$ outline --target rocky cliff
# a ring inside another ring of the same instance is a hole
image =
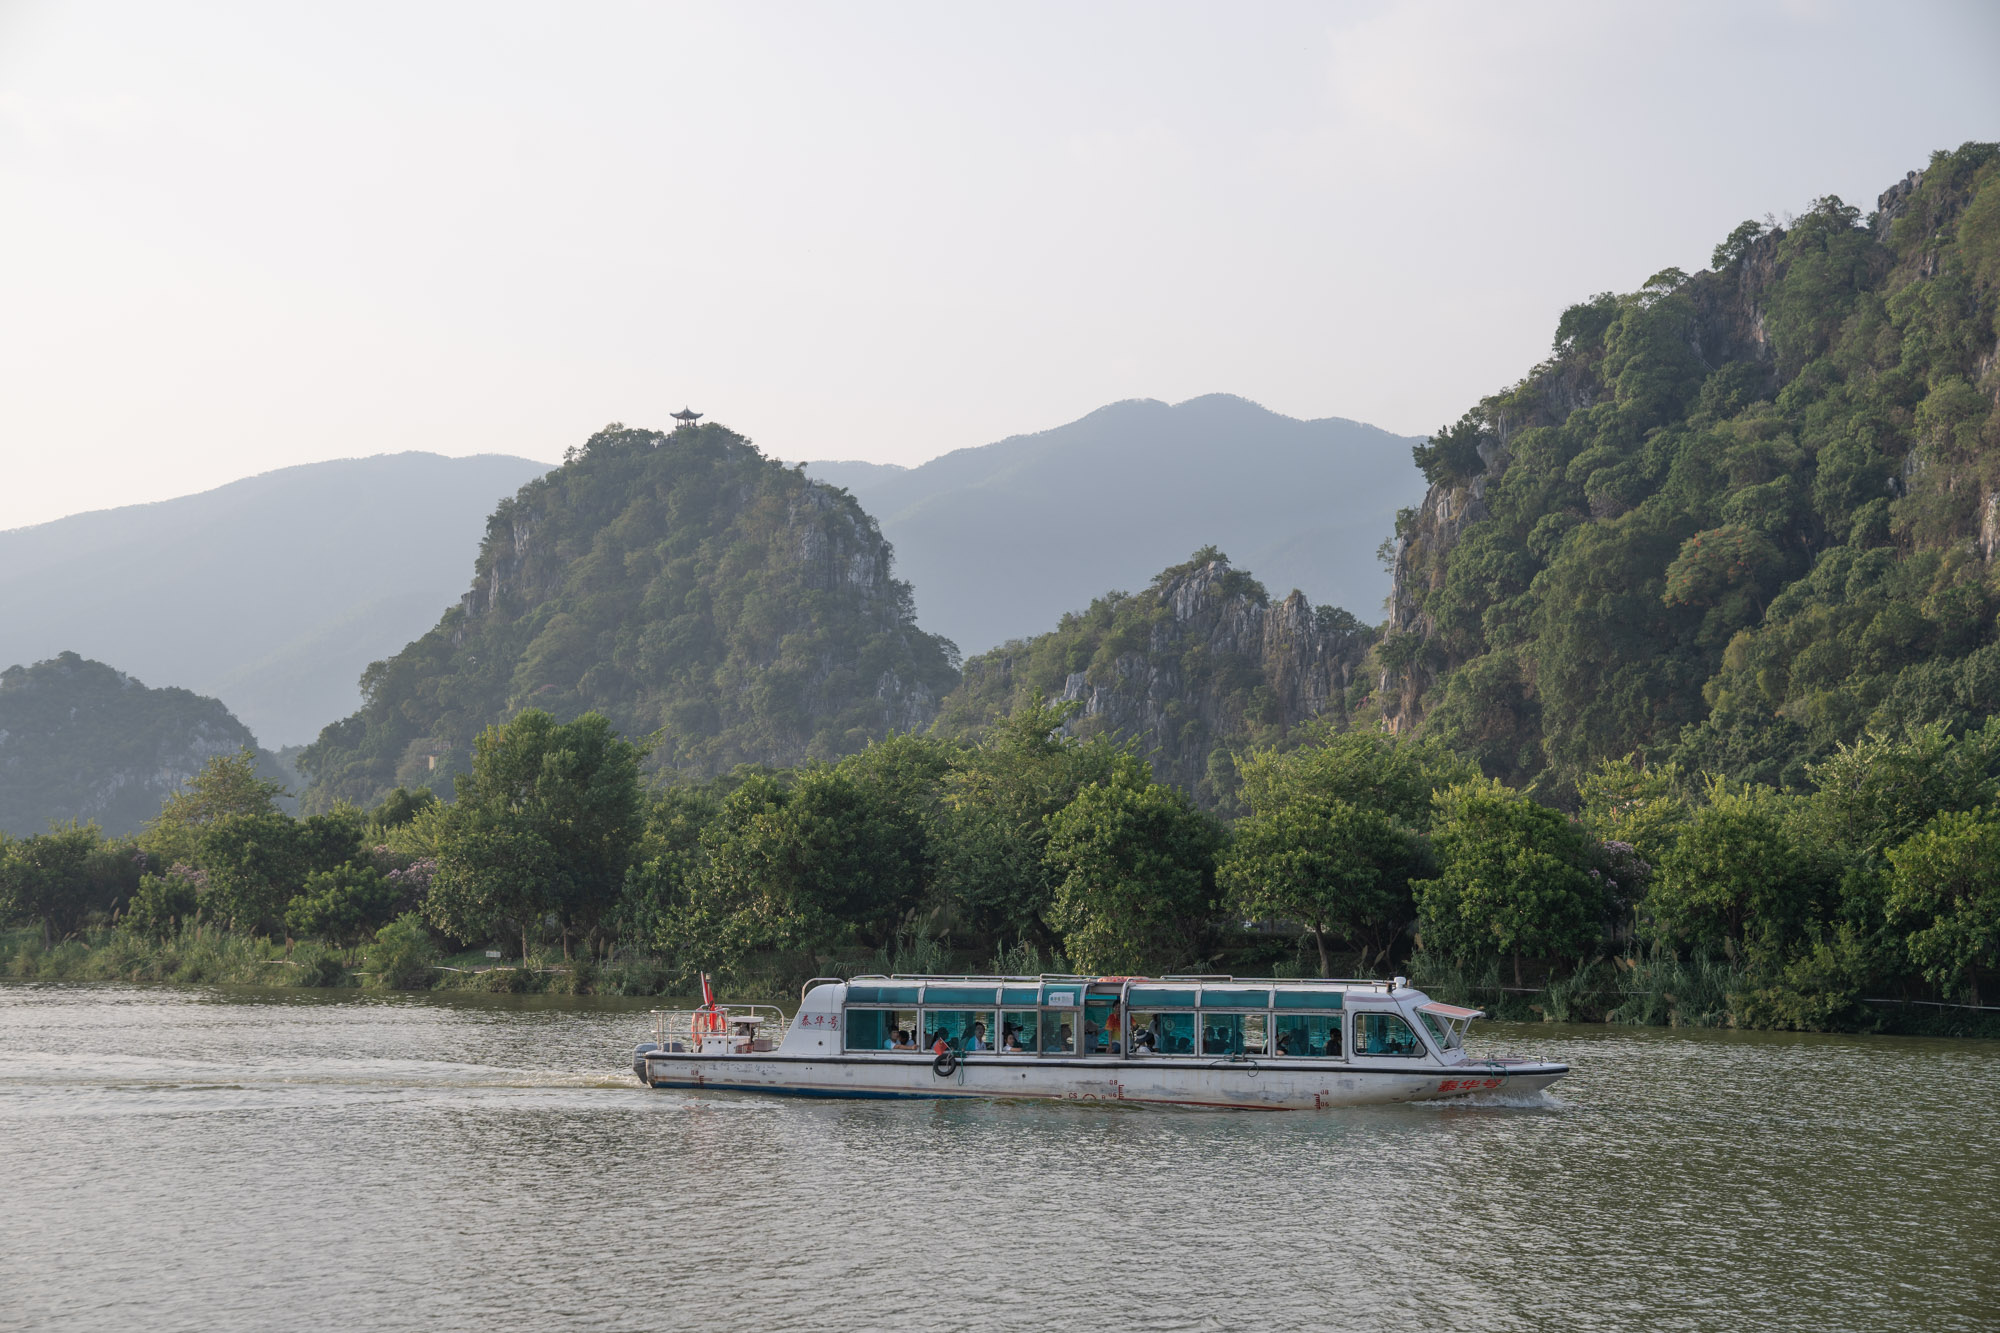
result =
[[[219,701],[177,688],[151,688],[111,667],[67,651],[54,659],[0,671],[0,831],[20,836],[46,831],[51,821],[94,821],[112,836],[135,832],[158,812],[163,801],[214,756],[257,746],[254,736]],[[259,751],[264,778],[280,777],[274,761]]]
[[[962,686],[945,701],[940,728],[968,732],[1029,699],[1078,704],[1067,726],[1078,735],[1104,734],[1134,740],[1161,780],[1181,785],[1210,807],[1230,807],[1235,795],[1232,753],[1283,742],[1298,724],[1317,719],[1345,725],[1347,693],[1372,637],[1349,613],[1327,606],[1315,607],[1297,590],[1275,603],[1260,583],[1211,548],[1159,574],[1142,594],[1111,593],[1063,620],[1053,632],[1005,645],[965,663]]]
[[[1603,294],[1564,312],[1551,358],[1418,451],[1432,483],[1421,505],[1398,516],[1389,621],[1371,666],[1376,705],[1391,730],[1429,729],[1478,754],[1492,773],[1524,780],[1551,767],[1566,782],[1602,757],[1639,751],[1772,780],[1795,780],[1802,764],[1866,725],[1990,712],[1977,681],[1907,674],[1986,647],[1994,586],[1985,568],[2000,540],[2000,383],[1993,360],[2000,303],[2000,150],[1971,143],[1885,190],[1868,216],[1829,196],[1786,225],[1746,222],[1717,245],[1711,269],[1691,275],[1665,269],[1634,294]]]
[[[629,737],[649,737],[654,767],[709,775],[742,763],[788,764],[853,752],[875,737],[929,725],[940,697],[957,681],[950,644],[915,628],[908,587],[891,576],[891,549],[853,498],[762,455],[743,437],[711,423],[665,434],[610,426],[493,512],[468,591],[428,634],[362,675],[363,710],[328,728],[301,757],[313,809],[334,799],[369,800],[397,783],[448,789],[479,730],[532,706],[566,717],[600,710]]]

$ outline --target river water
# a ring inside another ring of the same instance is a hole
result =
[[[511,1328],[701,1329],[1992,1329],[2000,1325],[2000,1043],[1592,1028],[1476,1026],[1472,1043],[1571,1062],[1574,1074],[1531,1102],[1268,1115],[1046,1104],[822,1102],[643,1090],[629,1074],[629,1052],[645,1026],[643,1004],[498,997],[382,999],[102,986],[0,986],[0,1327],[32,1329]]]

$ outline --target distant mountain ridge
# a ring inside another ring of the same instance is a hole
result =
[[[68,650],[110,663],[145,680],[219,698],[269,747],[310,740],[327,721],[357,708],[361,670],[424,632],[461,591],[486,520],[496,503],[549,465],[501,455],[450,458],[428,453],[405,453],[288,467],[173,500],[81,514],[0,534],[0,667],[44,661]]]
[[[218,701],[181,688],[153,688],[105,664],[65,653],[47,661],[0,670],[0,832],[23,836],[46,831],[51,821],[95,821],[111,836],[133,833],[157,814],[163,801],[213,757],[255,747],[250,731]],[[283,776],[270,754],[259,752],[261,777],[281,781]]]
[[[806,462],[807,475],[848,489],[876,519],[895,549],[898,573],[912,584],[923,627],[952,639],[968,656],[1038,633],[1112,588],[1145,588],[1159,570],[1210,544],[1226,550],[1280,596],[1294,587],[1374,623],[1391,584],[1375,553],[1402,508],[1420,503],[1426,484],[1411,462],[1411,439],[1342,418],[1295,420],[1233,395],[1214,394],[1171,405],[1150,398],[1114,403],[1061,427],[946,454],[914,468],[854,461]]]

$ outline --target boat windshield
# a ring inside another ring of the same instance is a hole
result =
[[[1463,1039],[1471,1021],[1479,1015],[1480,1011],[1436,1003],[1419,1006],[1420,1017],[1441,1051],[1448,1051],[1462,1047]]]

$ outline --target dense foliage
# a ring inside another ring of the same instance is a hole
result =
[[[256,744],[250,731],[219,702],[179,688],[150,688],[105,664],[66,651],[52,660],[0,670],[0,831],[26,835],[44,829],[51,820],[89,819],[115,834],[133,833],[156,811],[160,803],[210,757]],[[277,777],[275,761],[260,753],[258,764],[267,777]]]
[[[609,426],[494,511],[479,554],[472,588],[432,631],[363,675],[364,708],[325,729],[299,762],[311,779],[307,807],[324,810],[341,799],[370,805],[398,785],[442,790],[470,767],[475,736],[530,706],[570,719],[597,710],[628,736],[651,736],[650,763],[693,775],[713,775],[745,762],[790,763],[854,752],[893,729],[921,726],[957,679],[951,645],[914,627],[908,586],[890,578],[890,552],[870,518],[844,492],[814,483],[712,423],[666,434]]]
[[[1129,747],[1065,734],[1071,709],[1032,705],[973,739],[896,735],[844,759],[642,790],[638,752],[595,714],[564,724],[535,709],[483,734],[451,804],[401,790],[366,815],[350,806],[299,819],[275,811],[247,756],[220,759],[140,840],[109,840],[87,825],[0,843],[0,915],[35,930],[44,951],[66,936],[98,940],[112,975],[153,975],[161,958],[201,958],[201,931],[287,944],[237,948],[240,965],[408,986],[483,974],[437,970],[451,949],[497,945],[520,961],[492,973],[513,989],[560,948],[568,985],[678,990],[706,969],[740,990],[788,991],[807,975],[887,968],[1311,974],[1409,972],[1435,991],[1492,1006],[1537,989],[1549,1016],[1808,1028],[1866,1028],[1942,1011],[1895,1005],[1980,1004],[2000,957],[2000,720],[1957,735],[1941,724],[1837,747],[1796,792],[1620,759],[1585,774],[1574,817],[1494,781],[1436,742],[1318,727],[1244,761],[1244,815],[1226,825],[1153,776]]]
[[[1434,488],[1423,509],[1401,519],[1396,620],[1378,660],[1402,686],[1383,699],[1398,726],[1415,721],[1508,782],[1541,781],[1563,801],[1598,760],[1633,753],[1797,790],[1811,765],[1867,731],[1938,720],[1960,729],[2000,710],[2000,593],[1989,564],[2000,540],[2000,375],[1994,356],[2000,304],[2000,147],[1974,143],[1936,156],[1911,190],[1892,192],[1871,219],[1832,196],[1782,227],[1746,222],[1717,247],[1712,272],[1662,271],[1632,295],[1604,294],[1563,314],[1551,360],[1416,451]]]

